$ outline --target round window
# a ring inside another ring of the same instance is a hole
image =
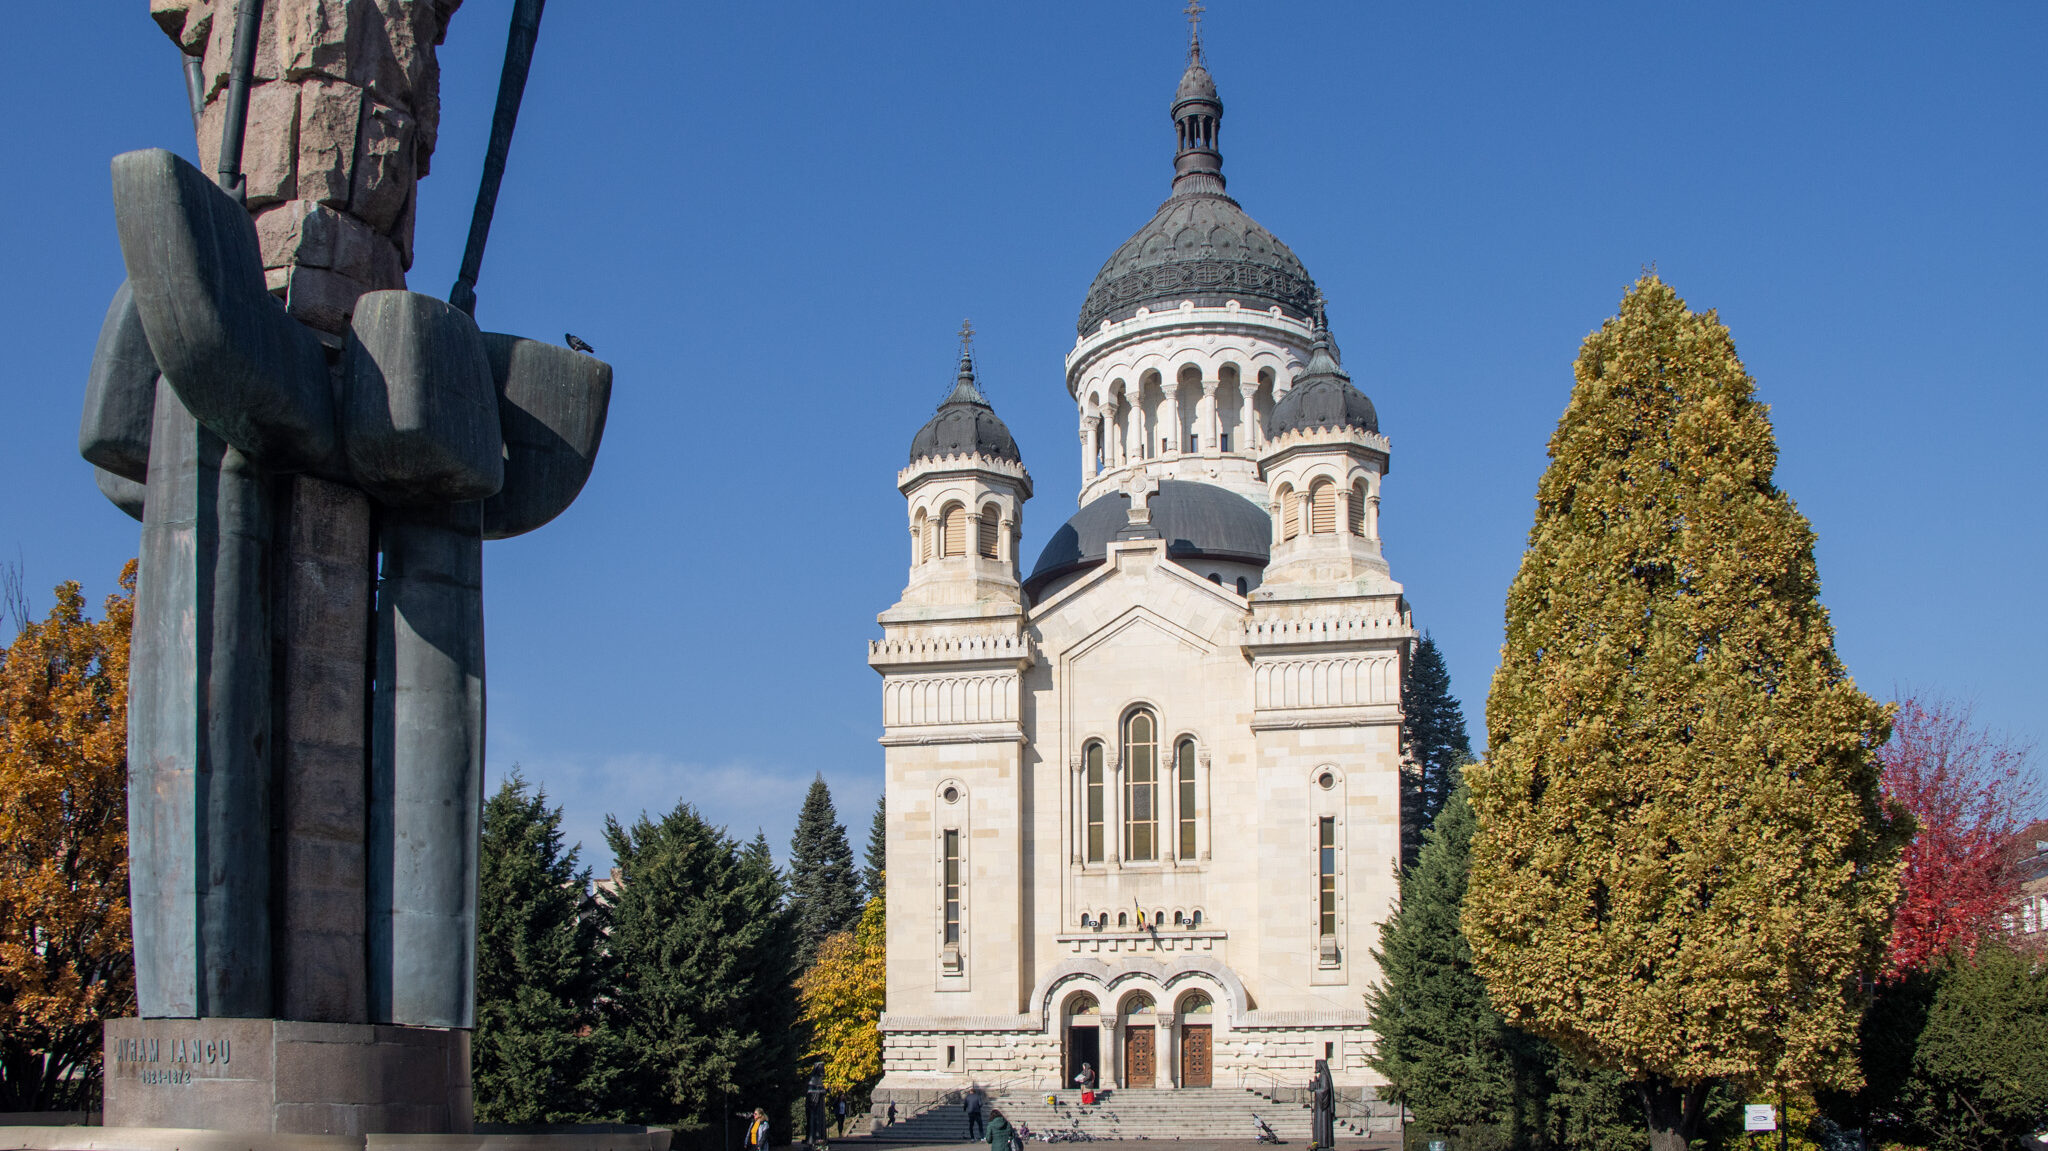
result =
[[[1335,783],[1335,779],[1333,773],[1325,771],[1319,777],[1317,782],[1322,789],[1327,790],[1332,789]]]
[[[943,798],[949,804],[957,802],[959,795],[958,788],[951,786],[947,786],[943,792]],[[1329,786],[1326,782],[1325,786]]]

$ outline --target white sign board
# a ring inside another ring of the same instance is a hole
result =
[[[1745,1106],[1745,1131],[1755,1132],[1760,1131],[1768,1132],[1777,1130],[1775,1107],[1770,1104],[1750,1104]]]

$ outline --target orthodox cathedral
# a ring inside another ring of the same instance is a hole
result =
[[[1032,481],[1015,441],[978,387],[971,354],[963,354],[955,387],[914,438],[897,486],[907,501],[909,580],[868,651],[882,682],[887,824],[887,982],[881,1098],[925,1098],[972,1083],[1024,1090],[1071,1086],[1086,1063],[1105,1087],[1125,1090],[1304,1084],[1319,1059],[1347,1095],[1373,1084],[1365,996],[1377,973],[1369,951],[1394,902],[1401,837],[1400,682],[1414,628],[1382,551],[1378,514],[1391,454],[1372,403],[1346,376],[1305,266],[1227,194],[1217,141],[1223,106],[1196,43],[1171,105],[1177,140],[1171,195],[1099,271],[1082,304],[1064,378],[1078,423],[1081,503],[1027,569],[1016,549]]]

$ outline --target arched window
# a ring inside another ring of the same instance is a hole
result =
[[[1351,498],[1347,516],[1347,529],[1351,534],[1362,537],[1366,535],[1366,485],[1362,480],[1354,483],[1351,493]]]
[[[1183,996],[1179,1004],[1179,1013],[1183,1015],[1204,1014],[1213,1014],[1213,1002],[1209,996],[1203,992],[1195,991]]]
[[[1207,578],[1214,584],[1222,586],[1222,578],[1219,573],[1211,572]]]
[[[1123,912],[1119,912],[1117,918],[1117,927],[1123,928],[1128,926],[1128,913]]]
[[[1336,531],[1336,501],[1335,484],[1323,479],[1313,485],[1310,492],[1310,530],[1312,534],[1330,534]]]
[[[1084,992],[1073,997],[1068,1003],[1067,1014],[1071,1016],[1095,1015],[1099,1013],[1099,1003],[1093,995]]]
[[[915,516],[913,527],[914,537],[914,553],[919,563],[925,562],[931,558],[931,545],[928,519],[924,510],[920,509]]]
[[[1157,834],[1158,740],[1155,721],[1151,712],[1141,709],[1130,713],[1124,724],[1125,812],[1125,859],[1133,861],[1152,861],[1158,858]]]
[[[977,550],[980,557],[992,559],[997,558],[1000,526],[1000,510],[996,504],[989,504],[982,509],[979,519],[979,529],[977,541]]]
[[[1241,576],[1236,579],[1236,590],[1239,595],[1244,595],[1248,594],[1249,586],[1247,578]]]
[[[1279,489],[1278,498],[1281,506],[1282,536],[1283,541],[1295,539],[1299,533],[1299,509],[1295,491],[1291,486],[1284,485]]]
[[[1084,833],[1086,862],[1102,862],[1104,851],[1104,824],[1105,812],[1103,746],[1102,742],[1090,742],[1084,753]]]
[[[1199,928],[1203,919],[1203,913],[1199,908],[1192,912],[1190,919],[1190,926],[1194,928]]]
[[[941,554],[945,557],[957,557],[966,555],[967,513],[964,505],[956,503],[945,507],[941,528]]]
[[[1178,858],[1184,861],[1192,859],[1197,855],[1196,832],[1197,802],[1196,774],[1196,747],[1193,739],[1182,739],[1176,747],[1176,764],[1178,816]]]

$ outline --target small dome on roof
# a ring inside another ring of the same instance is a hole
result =
[[[1272,529],[1269,514],[1244,497],[1210,484],[1166,479],[1148,501],[1152,527],[1167,543],[1167,555],[1178,562],[1198,558],[1232,561],[1262,566],[1269,560]],[[1033,595],[1058,576],[1103,562],[1107,554],[1107,544],[1128,526],[1130,495],[1112,491],[1089,502],[1050,537],[1026,582],[1026,591]]]
[[[963,352],[955,387],[938,408],[936,413],[914,436],[909,455],[911,464],[926,458],[974,454],[1021,463],[1021,456],[1012,435],[978,388],[970,353]]]
[[[1218,93],[1214,80],[1200,61],[1194,61],[1189,64],[1182,77],[1176,92],[1175,103],[1190,99],[1217,100]]]
[[[1377,411],[1369,398],[1353,386],[1337,360],[1326,325],[1318,318],[1309,362],[1288,393],[1277,402],[1266,420],[1266,435],[1269,440],[1291,431],[1318,428],[1351,428],[1378,433]]]

